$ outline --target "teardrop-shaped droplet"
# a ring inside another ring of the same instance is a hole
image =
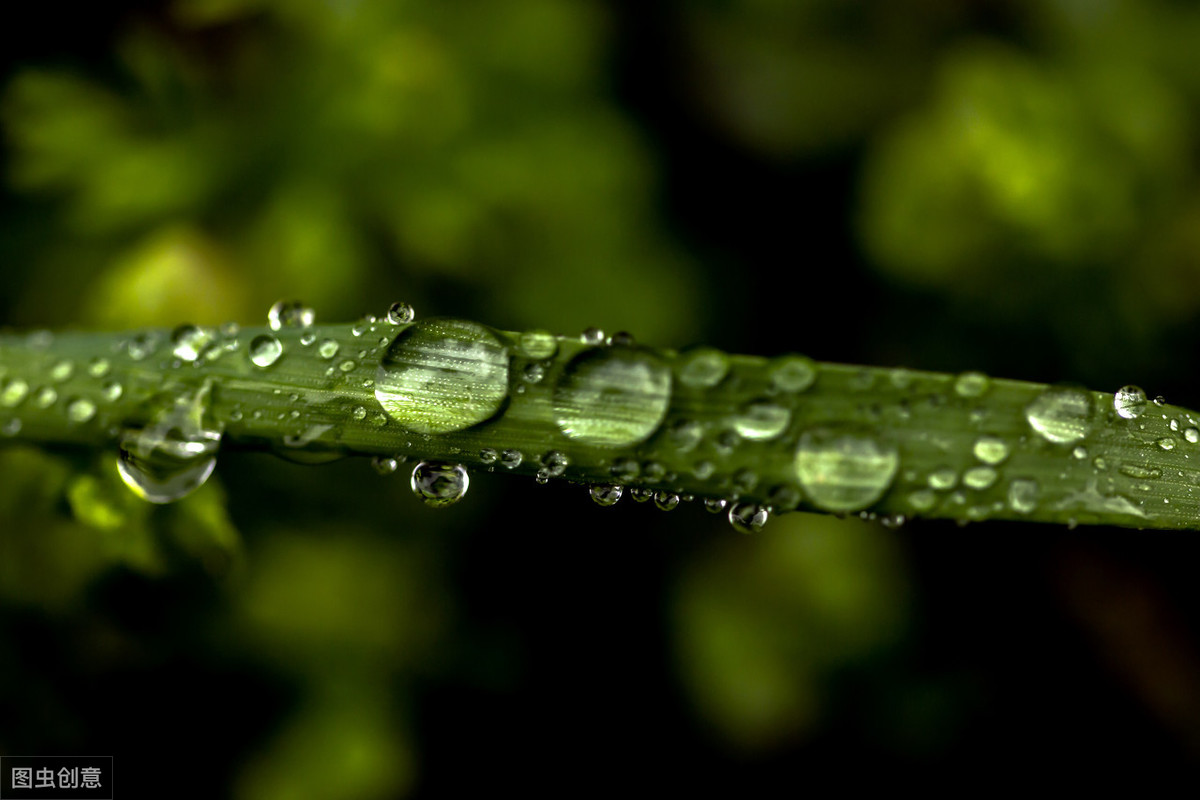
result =
[[[752,441],[768,441],[776,438],[783,434],[791,420],[790,412],[786,407],[767,401],[756,401],[745,406],[734,418],[733,422],[735,431],[745,439]]]
[[[590,486],[589,493],[592,499],[597,505],[604,506],[611,506],[618,502],[622,496],[625,488],[619,484],[599,484]]]
[[[1026,407],[1025,416],[1030,426],[1044,438],[1055,443],[1070,444],[1084,438],[1091,429],[1093,413],[1092,399],[1087,391],[1071,387],[1050,387]]]
[[[575,356],[565,368],[554,392],[553,404],[556,424],[567,437],[592,446],[616,447],[634,444],[645,440],[658,429],[665,417],[671,396],[671,371],[656,357],[646,352],[623,348],[584,351]]]
[[[297,300],[284,301],[280,300],[273,304],[268,312],[268,324],[272,330],[277,331],[287,328],[306,328],[312,326],[315,320],[314,310]]]
[[[899,465],[899,455],[896,447],[869,434],[831,429],[819,429],[806,432],[801,436],[795,458],[795,470],[802,488],[815,505],[829,511],[855,511],[866,507],[880,499],[891,485]]]
[[[466,495],[469,485],[469,474],[463,465],[438,462],[421,462],[413,470],[411,481],[412,490],[424,503],[433,507],[444,507],[459,501]]]
[[[387,315],[387,321],[393,325],[398,325],[411,323],[415,317],[415,312],[412,306],[406,302],[400,301],[392,304],[389,308]]]
[[[698,348],[680,355],[677,367],[679,379],[682,384],[691,388],[702,389],[712,388],[721,382],[729,372],[730,362],[726,354],[712,348]]]
[[[374,390],[377,399],[387,414],[407,430],[424,433],[444,433],[461,430],[483,422],[499,412],[508,394],[509,360],[507,348],[493,332],[478,323],[451,319],[430,319],[414,323],[396,337],[384,355],[376,373]]]
[[[394,473],[398,468],[400,462],[396,457],[386,456],[375,456],[372,460],[372,467],[378,474],[386,476]]]
[[[1114,395],[1113,405],[1117,415],[1125,419],[1134,419],[1142,415],[1148,402],[1146,394],[1140,387],[1133,385],[1127,385],[1118,390]]]
[[[770,512],[767,506],[747,502],[735,504],[729,508],[728,519],[733,528],[739,532],[749,534],[760,531],[769,519]]]
[[[254,338],[249,344],[249,356],[252,363],[261,368],[265,368],[277,363],[283,352],[283,347],[278,338],[269,334],[263,334]]]

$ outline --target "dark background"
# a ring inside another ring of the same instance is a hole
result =
[[[509,329],[625,329],[664,347],[697,343],[767,355],[798,350],[823,360],[1079,382],[1104,391],[1134,382],[1187,407],[1196,393],[1196,312],[1200,304],[1200,184],[1197,180],[1200,14],[1186,3],[826,2],[569,3],[549,2],[270,3],[229,1],[27,10],[33,16],[0,32],[5,181],[0,201],[0,322],[17,329],[258,322],[272,300],[301,295],[330,323],[384,310],[383,297]],[[947,774],[946,769],[1017,778],[1042,768],[1087,779],[1194,768],[1200,751],[1200,679],[1194,533],[913,521],[898,529],[794,513],[747,539],[696,507],[592,506],[581,489],[480,474],[462,504],[431,511],[357,459],[305,468],[255,454],[223,453],[214,481],[178,505],[151,509],[119,493],[108,454],[48,452],[13,444],[0,451],[0,754],[115,754],[118,785],[189,786],[212,797],[399,797],[513,786],[542,793],[583,785],[665,785],[679,792],[811,787],[819,775],[854,784]]]

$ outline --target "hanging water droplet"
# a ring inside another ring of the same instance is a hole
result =
[[[450,319],[432,319],[416,322],[397,336],[384,355],[376,372],[375,395],[388,415],[406,429],[426,433],[444,433],[461,430],[483,422],[499,412],[508,395],[509,358],[507,348],[490,330],[476,323]]]
[[[217,450],[221,439],[221,428],[207,420],[207,412],[212,382],[207,382],[194,393],[177,397],[172,406],[159,413],[152,424],[140,429],[127,429],[120,436],[117,462],[118,472],[123,481],[135,494],[152,503],[169,503],[180,499],[203,485],[215,467]]]
[[[89,421],[94,417],[97,409],[94,402],[86,398],[78,398],[67,405],[67,413],[68,419],[72,422],[81,424]]]
[[[1028,479],[1017,479],[1010,483],[1008,494],[1008,502],[1013,511],[1023,514],[1028,514],[1036,510],[1036,505],[1040,489],[1036,481]]]
[[[271,330],[279,331],[285,328],[308,328],[315,322],[315,312],[302,302],[297,300],[286,301],[280,300],[273,304],[268,311],[268,323]]]
[[[807,431],[801,436],[794,463],[800,485],[814,504],[828,511],[857,511],[879,500],[891,485],[899,465],[899,453],[895,446],[868,434],[827,429]]]
[[[978,437],[973,446],[973,454],[980,461],[993,466],[1002,463],[1009,455],[1009,445],[1000,437],[989,435]]]
[[[773,387],[780,392],[791,393],[798,393],[806,391],[814,382],[817,376],[817,367],[811,359],[798,355],[790,355],[781,357],[773,361],[769,369]]]
[[[965,471],[963,475],[963,484],[970,488],[978,490],[983,490],[988,488],[994,484],[998,476],[996,470],[989,466],[981,466],[971,468]]]
[[[669,369],[650,353],[620,348],[588,350],[577,354],[565,368],[554,391],[553,405],[557,426],[567,437],[593,446],[614,447],[636,444],[648,438],[663,422],[670,400],[671,378]]]
[[[519,338],[519,347],[522,354],[528,358],[535,360],[544,360],[552,357],[558,352],[558,341],[552,334],[544,330],[534,330],[523,333]]]
[[[551,451],[542,456],[542,463],[548,477],[561,477],[569,465],[569,460],[567,456],[559,451]]]
[[[646,502],[652,499],[654,493],[652,489],[645,487],[635,487],[630,490],[630,495],[633,500],[640,503]]]
[[[606,336],[604,331],[597,327],[590,327],[581,332],[580,340],[584,345],[593,346],[601,345],[605,343]]]
[[[728,517],[731,526],[737,531],[744,534],[750,534],[760,531],[764,527],[770,516],[770,512],[768,507],[754,503],[738,503],[729,508]]]
[[[963,373],[958,376],[954,385],[955,392],[961,397],[968,398],[979,397],[986,393],[990,385],[990,380],[986,374],[973,371]]]
[[[325,360],[332,360],[338,354],[340,347],[337,341],[330,339],[323,339],[318,346],[318,353],[321,358]]]
[[[277,363],[283,352],[283,347],[280,341],[275,336],[268,334],[263,334],[254,338],[249,345],[249,356],[252,363],[261,368],[265,368]]]
[[[200,358],[216,337],[214,331],[190,324],[177,326],[171,337],[173,355],[183,361],[189,363],[193,363]]]
[[[711,348],[697,348],[681,355],[677,367],[680,382],[686,386],[696,389],[705,389],[714,387],[722,381],[728,373],[730,365],[728,355]]]
[[[597,484],[590,487],[589,492],[591,499],[598,505],[607,507],[616,504],[622,496],[625,488],[619,484]]]
[[[734,429],[743,438],[752,441],[768,441],[779,437],[786,429],[791,419],[790,411],[785,407],[766,401],[755,401],[745,406],[733,420]]]
[[[24,401],[29,392],[29,386],[27,382],[19,378],[13,378],[6,383],[2,392],[0,392],[0,405],[10,408],[14,408]]]
[[[398,468],[400,462],[397,458],[388,456],[375,456],[372,460],[372,468],[379,474],[385,476],[395,473]]]
[[[1142,415],[1147,404],[1147,396],[1141,388],[1134,385],[1127,385],[1118,390],[1114,395],[1113,405],[1118,416],[1127,419],[1134,419]]]
[[[1044,438],[1055,443],[1070,444],[1083,438],[1091,430],[1093,406],[1089,392],[1071,387],[1053,387],[1048,389],[1026,407],[1025,416],[1030,426]]]
[[[726,510],[729,501],[722,498],[706,498],[704,501],[704,507],[707,512],[713,514],[719,514]]]
[[[421,462],[413,470],[411,481],[412,491],[425,503],[433,507],[443,507],[461,500],[467,492],[469,485],[469,474],[463,465],[438,462]]]
[[[660,491],[654,494],[655,505],[660,509],[666,511],[674,510],[680,504],[680,498],[678,494],[666,491]]]
[[[523,455],[520,450],[512,449],[506,449],[500,455],[500,464],[506,468],[511,469],[519,467],[522,463],[523,459]]]
[[[395,325],[399,325],[411,323],[415,317],[415,312],[412,306],[406,302],[400,301],[392,304],[389,308],[387,314],[387,320],[389,324]]]

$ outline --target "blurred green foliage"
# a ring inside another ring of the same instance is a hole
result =
[[[1061,374],[1008,376],[1127,383],[1103,370],[1142,364],[1148,380],[1195,372],[1162,348],[1200,309],[1200,213],[1195,146],[1200,90],[1200,10],[1173,2],[697,2],[642,7],[562,0],[451,1],[186,0],[127,8],[103,57],[89,64],[47,57],[9,63],[0,108],[5,144],[5,205],[0,211],[6,325],[108,328],[260,320],[271,301],[300,296],[325,320],[347,320],[403,297],[424,314],[462,315],[505,328],[630,330],[659,345],[746,342],[763,353],[797,350],[955,370],[1034,362]],[[1120,746],[1189,750],[1132,711],[1104,722],[1110,678],[1020,671],[1039,646],[1092,665],[1041,619],[1048,597],[1019,595],[1021,582],[1054,581],[1049,555],[1018,528],[938,535],[931,556],[917,534],[795,514],[744,540],[688,506],[667,516],[644,506],[593,509],[580,494],[479,477],[467,502],[439,515],[355,463],[303,469],[254,455],[223,456],[215,481],[174,507],[148,507],[123,490],[106,454],[52,453],[6,445],[0,464],[0,753],[116,751],[130,767],[184,768],[174,744],[199,722],[224,724],[203,789],[243,797],[389,797],[461,787],[521,758],[554,760],[626,743],[703,786],[718,762],[740,778],[773,759],[898,761],[994,751],[987,735],[965,736],[978,702],[982,729],[1007,706],[1042,709],[1052,693],[1074,740],[1089,744],[1128,727]],[[1067,586],[1071,618],[1120,653],[1121,643]],[[1148,669],[1120,688],[1138,708],[1158,673]],[[1178,669],[1195,631],[1157,642]],[[1041,742],[1024,718],[1001,733]],[[1027,640],[996,633],[1017,613]],[[164,696],[193,716],[160,717]],[[964,611],[930,608],[947,597]]]

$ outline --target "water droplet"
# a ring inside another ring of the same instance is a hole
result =
[[[629,347],[633,347],[636,343],[636,339],[631,333],[624,331],[620,331],[608,337],[607,342],[608,346]]]
[[[131,359],[137,361],[143,360],[151,355],[155,352],[158,343],[157,338],[153,333],[148,332],[135,335],[128,342],[126,346],[126,351]]]
[[[330,339],[323,339],[318,346],[318,353],[321,358],[325,360],[331,360],[336,356],[340,348],[337,341]]]
[[[1074,457],[1079,460],[1085,460],[1088,456],[1088,451],[1086,447],[1082,445],[1078,445],[1080,446],[1076,446],[1072,452]]]
[[[714,514],[719,514],[726,510],[728,504],[728,500],[720,498],[706,498],[704,501],[704,507],[707,512]]]
[[[362,406],[355,406],[351,413],[352,418],[360,421],[366,418],[367,414],[366,408]]]
[[[807,431],[801,436],[795,459],[795,469],[802,488],[815,505],[829,511],[853,511],[861,509],[879,500],[891,485],[899,465],[899,455],[896,447],[867,434],[827,429]]]
[[[1075,442],[1087,435],[1092,425],[1093,404],[1090,395],[1084,390],[1068,387],[1053,387],[1048,389],[1026,407],[1025,416],[1031,427],[1046,439],[1052,442],[1067,444]]]
[[[499,458],[499,454],[494,448],[485,448],[480,451],[479,456],[480,461],[486,465],[494,464]]]
[[[590,486],[589,493],[593,501],[600,506],[611,506],[618,502],[622,496],[625,488],[619,484],[599,484]]]
[[[171,338],[173,355],[183,361],[189,363],[197,361],[216,338],[213,331],[190,324],[178,326],[173,332]]]
[[[650,353],[620,348],[582,351],[568,363],[555,389],[553,402],[556,425],[568,437],[593,446],[614,447],[636,444],[648,438],[662,423],[670,402],[671,378],[669,369]]]
[[[1134,385],[1127,385],[1118,390],[1114,395],[1113,405],[1116,412],[1120,417],[1127,419],[1133,419],[1142,415],[1147,404],[1147,396],[1141,388]]]
[[[1124,463],[1120,466],[1119,471],[1126,476],[1140,480],[1159,479],[1162,475],[1161,469],[1153,467],[1148,467],[1137,464],[1128,463]]]
[[[348,373],[357,368],[357,362],[347,358],[338,364],[338,369],[344,373]]]
[[[759,531],[764,527],[770,516],[769,509],[765,506],[748,502],[746,503],[738,503],[729,508],[728,515],[729,522],[736,531],[745,534],[751,534]]]
[[[745,406],[733,421],[736,432],[742,437],[751,441],[767,441],[779,437],[786,429],[791,419],[790,411],[786,408],[767,401],[756,401]]]
[[[89,375],[96,378],[101,378],[108,374],[110,367],[110,363],[106,358],[100,357],[94,357],[89,361],[88,371]]]
[[[195,392],[177,397],[172,406],[160,412],[153,423],[141,429],[127,429],[120,435],[117,465],[119,474],[125,484],[140,497],[152,503],[168,503],[181,499],[204,484],[215,467],[217,450],[221,439],[221,429],[206,419],[212,382],[207,382]]]
[[[558,341],[552,334],[544,330],[533,330],[523,333],[519,338],[519,347],[522,354],[533,360],[544,360],[552,357],[558,352]]]
[[[551,451],[542,456],[542,463],[548,477],[561,477],[570,463],[568,457],[560,451]]]
[[[978,437],[973,446],[973,453],[978,460],[990,465],[997,465],[1003,462],[1009,455],[1009,445],[1000,437],[989,435]]]
[[[392,304],[387,313],[387,322],[393,325],[399,325],[411,323],[415,317],[415,312],[412,306],[405,302],[400,301]]]
[[[963,373],[958,376],[954,385],[955,392],[961,397],[974,398],[984,395],[990,386],[990,379],[984,373],[974,371]]]
[[[772,362],[769,371],[773,387],[781,392],[792,393],[797,393],[805,391],[813,384],[817,376],[817,367],[811,359],[798,355],[790,355],[778,358]]]
[[[693,467],[693,473],[699,480],[707,480],[715,473],[715,465],[710,460],[700,460]]]
[[[698,422],[691,420],[679,420],[671,426],[668,432],[668,440],[673,447],[682,452],[689,452],[699,444],[703,435],[703,428]]]
[[[85,398],[78,398],[67,405],[67,414],[68,418],[71,422],[83,424],[90,420],[95,416],[97,408],[94,402]]]
[[[375,456],[372,460],[372,468],[379,474],[385,476],[395,473],[398,468],[400,462],[397,458],[388,456]]]
[[[121,383],[114,381],[109,381],[104,384],[101,390],[101,396],[106,400],[110,402],[114,402],[122,396],[123,392],[123,387]]]
[[[269,367],[278,361],[283,352],[283,347],[281,343],[275,336],[268,334],[262,334],[252,340],[249,347],[250,360],[257,366],[261,368]]]
[[[0,426],[0,432],[7,436],[12,437],[17,435],[20,431],[22,427],[21,419],[13,418],[6,421],[3,426]]]
[[[970,488],[978,490],[983,490],[988,488],[994,484],[998,476],[996,470],[989,466],[978,466],[966,470],[963,475],[963,484]]]
[[[696,389],[705,389],[714,387],[722,381],[728,373],[730,366],[728,355],[711,348],[697,348],[681,355],[677,367],[680,382],[686,386]]]
[[[57,401],[58,397],[57,391],[51,387],[47,386],[40,389],[35,396],[34,401],[37,406],[44,409],[50,407]]]
[[[6,383],[2,392],[0,392],[0,405],[10,408],[14,408],[24,401],[29,392],[29,386],[27,382],[19,378],[13,378]]]
[[[619,458],[614,461],[609,470],[610,474],[619,481],[627,483],[638,477],[640,473],[640,468],[638,464],[634,459],[628,458]]]
[[[1166,400],[1164,396],[1160,395],[1153,398],[1153,403],[1157,406],[1161,407],[1166,404]]]
[[[1175,442],[1173,439],[1164,437],[1157,440],[1157,443],[1160,448],[1165,451],[1172,451],[1175,447]]]
[[[421,462],[414,469],[411,480],[412,491],[425,503],[433,507],[443,507],[454,503],[464,498],[469,486],[469,474],[463,465],[438,462]]]
[[[1094,467],[1099,470],[1106,470],[1108,466],[1107,460],[1102,456],[1097,456],[1092,462]]]
[[[1184,437],[1187,442],[1194,444],[1200,442],[1200,429],[1193,427],[1189,427],[1184,430]]]
[[[317,336],[316,332],[311,330],[307,330],[301,334],[299,341],[302,346],[307,347],[311,346],[316,342]]]
[[[545,376],[545,368],[540,364],[532,363],[527,365],[523,371],[523,376],[527,382],[536,384],[541,382]]]
[[[926,512],[932,509],[935,505],[937,501],[937,496],[931,489],[923,489],[912,492],[908,497],[908,503],[918,512]]]
[[[1008,494],[1008,502],[1013,511],[1022,514],[1032,513],[1035,509],[1040,490],[1036,481],[1028,479],[1017,479],[1010,483]]]
[[[406,429],[426,433],[443,433],[461,430],[483,422],[500,411],[508,392],[508,352],[502,342],[487,328],[472,322],[449,319],[432,319],[416,322],[399,334],[387,350],[376,372],[375,396],[388,415]]]
[[[668,511],[675,509],[679,505],[680,499],[679,495],[671,492],[662,491],[655,493],[654,498],[655,505],[661,510]]]
[[[640,470],[642,478],[645,482],[655,483],[660,481],[664,478],[666,470],[664,466],[654,461],[647,461],[641,465]]]
[[[74,371],[74,364],[68,360],[60,360],[51,367],[49,374],[52,381],[60,383],[69,379]]]
[[[315,322],[315,312],[300,301],[294,300],[288,301],[280,300],[273,304],[268,311],[268,323],[271,330],[278,331],[284,328],[308,328]]]
[[[630,495],[633,500],[640,503],[646,502],[653,498],[654,491],[646,487],[637,487],[630,490]]]
[[[597,327],[590,327],[581,332],[580,341],[584,344],[590,346],[596,346],[604,344],[606,339],[605,331]]]
[[[500,464],[506,468],[511,469],[519,467],[522,463],[523,459],[523,455],[520,450],[512,449],[506,449],[500,455]]]

